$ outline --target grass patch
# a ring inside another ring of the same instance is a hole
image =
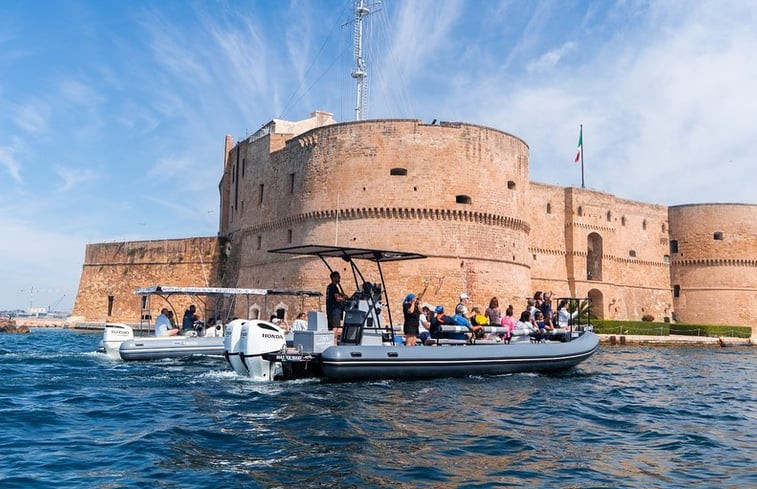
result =
[[[660,336],[678,335],[697,336],[717,336],[743,338],[750,338],[752,330],[750,326],[692,324],[684,323],[667,323],[636,321],[626,321],[591,319],[595,332],[603,334],[645,335]]]

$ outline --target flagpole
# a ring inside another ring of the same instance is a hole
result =
[[[581,188],[585,188],[584,179],[584,150],[582,134],[582,123],[580,126],[581,149],[580,155],[581,159]]]

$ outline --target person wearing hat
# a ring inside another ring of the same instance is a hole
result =
[[[469,296],[465,293],[461,293],[459,296],[459,302],[457,306],[456,307],[456,314],[457,312],[457,307],[462,306],[466,309],[466,311],[463,315],[467,318],[467,312],[470,308],[471,301]]]
[[[403,331],[405,335],[405,342],[406,346],[414,346],[419,333],[419,317],[421,313],[418,303],[418,299],[414,293],[409,293],[405,298],[402,304],[404,319]]]

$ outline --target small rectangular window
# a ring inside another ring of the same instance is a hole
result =
[[[244,177],[246,168],[246,158],[243,158],[242,165],[242,177]]]
[[[680,285],[674,285],[673,288],[673,296],[676,298],[680,297]]]
[[[261,205],[263,201],[264,185],[265,184],[259,184],[259,198],[258,205]]]
[[[629,256],[632,257],[636,257],[637,255],[636,256],[636,251],[634,250],[629,250]]]
[[[671,240],[670,243],[670,252],[673,253],[678,253],[678,241],[676,240]]]
[[[289,229],[287,231],[287,243],[292,243],[292,231],[293,230]]]
[[[262,236],[258,235],[257,238],[257,248],[259,251],[262,247]]]
[[[108,297],[107,316],[112,316],[112,312],[114,303],[114,296],[110,295]]]
[[[292,194],[294,193],[295,185],[295,173],[290,173],[289,176],[289,182],[290,194]]]
[[[723,240],[723,233],[721,232],[714,232],[713,239],[716,240]]]

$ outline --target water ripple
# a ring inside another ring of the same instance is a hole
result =
[[[3,421],[0,435],[0,486],[4,488],[81,487],[122,488],[152,487],[459,488],[525,487],[601,488],[756,487],[757,479],[753,467],[757,452],[754,429],[757,412],[753,380],[757,375],[757,363],[753,349],[606,347],[576,370],[556,375],[519,374],[412,382],[387,381],[328,384],[315,380],[262,384],[235,375],[218,357],[123,364],[95,352],[100,336],[63,330],[33,330],[29,336],[0,336],[0,417]]]

